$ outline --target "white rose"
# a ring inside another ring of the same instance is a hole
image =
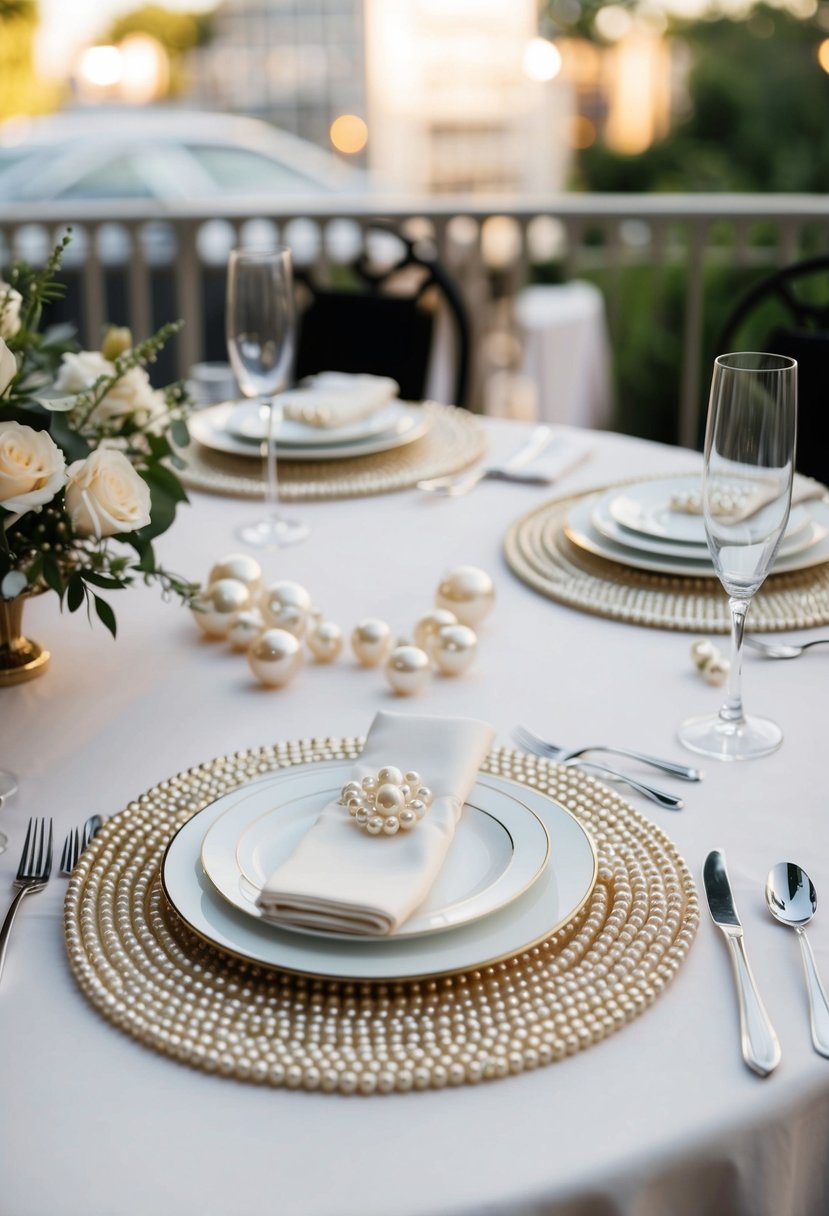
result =
[[[0,278],[0,337],[7,338],[15,336],[21,328],[20,309],[23,301],[20,293]]]
[[[0,336],[0,397],[5,393],[11,381],[17,373],[17,365],[16,358],[5,342]]]
[[[98,448],[84,460],[74,462],[67,471],[68,477],[65,495],[65,506],[75,531],[80,535],[100,538],[133,531],[150,523],[151,498],[149,488],[122,453],[110,448]]]
[[[158,413],[158,393],[153,389],[147,372],[142,367],[134,367],[127,371],[112,387],[96,408],[93,417],[98,421],[120,418],[128,415],[133,416],[139,425],[144,425]]]
[[[65,456],[47,432],[9,421],[0,423],[0,503],[6,510],[20,514],[49,502],[64,484],[66,475]]]
[[[113,364],[107,360],[98,351],[83,351],[76,353],[65,353],[55,383],[55,390],[60,393],[73,394],[81,393],[92,386],[101,376],[114,374],[115,369]]]

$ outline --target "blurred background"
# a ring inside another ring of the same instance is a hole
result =
[[[590,0],[184,0],[142,5],[124,0],[0,0],[0,256],[41,259],[68,222],[75,235],[66,260],[70,291],[64,306],[89,343],[106,319],[144,331],[176,314],[188,322],[160,374],[223,358],[220,312],[226,252],[239,237],[265,226],[292,244],[298,262],[338,284],[381,219],[428,248],[459,286],[473,338],[468,406],[488,413],[608,426],[671,442],[695,443],[717,335],[741,291],[768,269],[827,248],[829,156],[829,3],[672,0],[607,5]]]

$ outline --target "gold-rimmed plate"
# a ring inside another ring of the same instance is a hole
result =
[[[485,809],[468,798],[445,863],[423,904],[394,933],[399,938],[441,932],[490,914],[523,894],[540,875],[548,860],[551,845],[544,825],[524,803],[505,792],[486,790]],[[235,907],[258,920],[266,920],[256,902],[269,875],[288,858],[328,802],[335,801],[350,772],[349,764],[333,774],[317,764],[301,774],[282,773],[224,796],[225,809],[203,836],[201,851],[202,866],[218,892]],[[286,926],[290,932],[303,932],[338,939],[354,935]],[[358,940],[370,940],[370,935],[360,934]]]
[[[527,807],[543,824],[550,838],[550,858],[528,890],[502,907],[469,923],[428,934],[367,940],[342,935],[336,939],[281,929],[241,911],[218,893],[201,864],[201,843],[208,830],[226,809],[221,798],[190,819],[169,843],[162,867],[162,880],[168,900],[189,927],[201,937],[229,953],[262,965],[296,973],[333,979],[379,981],[411,980],[469,971],[510,958],[538,944],[568,923],[586,903],[596,882],[597,862],[594,844],[578,820],[561,805],[540,792],[504,778],[481,774],[469,797],[483,811],[504,795]],[[332,773],[334,786],[351,766],[339,760],[312,765],[315,769]],[[266,785],[272,777],[264,777],[245,788]]]

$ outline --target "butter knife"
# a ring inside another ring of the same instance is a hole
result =
[[[742,926],[736,910],[723,851],[713,850],[706,858],[703,869],[703,879],[710,912],[714,922],[723,932],[729,947],[738,992],[742,1053],[745,1064],[760,1076],[768,1076],[780,1062],[781,1054],[780,1044],[758,992],[744,947]]]

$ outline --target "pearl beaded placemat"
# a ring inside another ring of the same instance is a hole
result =
[[[307,979],[239,961],[193,935],[164,900],[159,874],[168,841],[188,818],[223,793],[263,773],[295,764],[359,755],[362,739],[344,738],[283,743],[214,760],[158,784],[110,820],[83,855],[70,880],[65,903],[65,933],[69,962],[81,989],[103,1016],[144,1044],[192,1066],[238,1079],[279,1086],[345,1093],[401,1092],[488,1080],[551,1063],[596,1044],[645,1011],[666,988],[687,955],[699,922],[699,903],[689,869],[667,836],[616,793],[583,772],[504,747],[491,752],[483,769],[546,792],[578,818],[593,837],[598,857],[598,879],[588,903],[567,926],[512,960],[460,975],[413,983],[366,984]]]
[[[432,421],[425,435],[409,444],[372,455],[328,461],[291,461],[280,454],[278,467],[280,498],[286,501],[306,501],[368,496],[410,488],[420,480],[458,472],[482,457],[486,448],[486,435],[479,419],[469,411],[433,402],[425,402],[422,408],[430,413]],[[188,466],[178,474],[184,484],[195,489],[239,497],[262,498],[264,485],[261,465],[258,460],[215,452],[193,441],[189,446],[177,451]]]
[[[729,633],[731,626],[727,595],[716,577],[700,578],[653,574],[596,556],[572,543],[563,532],[569,508],[595,490],[545,502],[512,523],[505,537],[504,552],[507,563],[519,578],[548,598],[589,613],[640,625],[682,631]],[[808,628],[829,623],[829,562],[805,570],[768,577],[751,604],[749,621],[752,632]]]

